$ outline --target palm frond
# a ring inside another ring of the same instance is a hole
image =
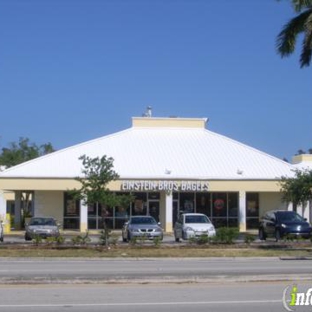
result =
[[[307,21],[305,25],[305,34],[302,47],[302,51],[300,57],[300,62],[301,68],[307,66],[311,65],[310,64],[312,53],[312,11],[311,14]]]
[[[277,52],[283,57],[288,56],[293,53],[295,48],[297,36],[301,33],[305,32],[305,26],[307,21],[312,13],[312,9],[309,9],[300,14],[292,19],[283,27],[282,31],[278,34],[277,39]]]
[[[292,0],[292,4],[294,9],[296,12],[300,12],[305,9],[310,8],[312,5],[312,0]]]

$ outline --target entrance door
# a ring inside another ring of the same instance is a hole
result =
[[[149,201],[148,204],[148,214],[153,217],[154,217],[154,218],[158,223],[159,221],[159,210],[160,204],[159,206],[159,201]]]

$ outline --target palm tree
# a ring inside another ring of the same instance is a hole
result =
[[[310,65],[311,58],[312,54],[312,0],[292,0],[292,4],[295,11],[299,13],[296,17],[292,18],[283,28],[277,37],[277,50],[281,57],[286,57],[293,53],[295,49],[296,40],[299,34],[303,34],[303,41],[301,53],[300,58],[300,64],[301,68]]]

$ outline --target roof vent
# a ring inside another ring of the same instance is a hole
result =
[[[243,175],[243,170],[239,169],[237,169],[237,174],[239,175]]]
[[[146,111],[143,115],[142,113],[142,117],[150,117],[148,118],[152,117],[152,107],[150,106],[149,105],[146,109]]]

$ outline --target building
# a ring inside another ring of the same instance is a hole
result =
[[[82,231],[89,229],[101,229],[103,220],[112,228],[120,228],[128,216],[135,214],[150,214],[160,221],[166,232],[171,232],[177,216],[181,211],[194,211],[207,214],[216,226],[238,226],[241,232],[258,227],[259,216],[271,209],[292,209],[282,202],[279,181],[282,176],[293,176],[295,166],[265,153],[207,129],[207,118],[154,118],[149,114],[143,117],[132,117],[132,126],[128,129],[63,149],[0,172],[0,215],[4,218],[7,211],[5,196],[6,192],[15,192],[14,217],[16,228],[21,223],[22,213],[20,197],[22,192],[31,192],[33,215],[51,215],[63,224],[64,229],[76,229]],[[81,175],[82,164],[79,158],[82,154],[92,158],[105,155],[114,159],[114,169],[120,176],[120,180],[110,183],[109,188],[118,193],[133,193],[135,200],[126,207],[108,207],[101,205],[90,207],[85,206],[83,202],[73,200],[68,191],[81,186],[75,178]]]

